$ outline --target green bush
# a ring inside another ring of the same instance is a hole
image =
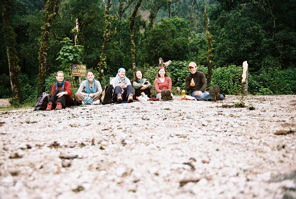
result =
[[[10,98],[12,95],[11,87],[10,83],[10,79],[8,75],[4,74],[1,74],[0,77],[0,98]]]
[[[211,86],[214,86],[215,84],[219,85],[220,88],[222,93],[227,94],[232,94],[241,93],[241,81],[242,67],[237,66],[233,65],[231,65],[227,67],[220,67],[214,70],[213,71]]]
[[[249,89],[252,94],[263,95],[272,95],[291,94],[295,94],[296,92],[296,69],[291,69],[281,70],[273,68],[269,68],[269,69],[262,70],[260,71],[256,74],[252,75],[252,81],[250,81],[250,89]]]
[[[24,104],[33,105],[31,106],[35,105],[37,98],[36,99],[37,93],[37,83],[36,85],[37,79],[35,78],[30,78],[26,75],[28,74],[21,73],[20,72],[19,77],[21,88],[22,103]]]

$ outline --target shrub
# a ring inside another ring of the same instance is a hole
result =
[[[274,68],[270,68],[268,69],[264,69],[260,71],[252,76],[252,81],[250,81],[250,89],[251,93],[259,95],[270,95],[275,94],[273,95],[288,94],[295,94],[296,92],[296,69],[291,69],[281,70]]]
[[[0,77],[0,98],[10,98],[12,95],[11,87],[10,83],[10,79],[8,75],[4,74],[1,74]]]
[[[213,70],[212,80],[211,82],[211,86],[214,86],[215,84],[219,85],[220,88],[222,93],[228,94],[232,94],[241,93],[241,81],[242,67],[237,66],[233,65],[229,65],[231,66],[216,68],[218,69]]]

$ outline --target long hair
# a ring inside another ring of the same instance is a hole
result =
[[[142,76],[143,79],[144,77],[143,72],[140,70],[136,70],[134,73],[134,77],[133,81],[138,82],[139,79],[137,78],[136,74],[138,71],[141,72]]]
[[[159,78],[160,77],[159,72],[161,69],[164,69],[165,73],[164,77],[168,77],[167,76],[166,68],[161,66],[160,68],[159,66],[157,73],[156,78]]]

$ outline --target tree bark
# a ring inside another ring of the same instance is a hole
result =
[[[9,70],[10,81],[12,92],[12,98],[13,102],[15,102],[20,103],[22,99],[21,98],[20,85],[18,77],[18,75],[20,71],[20,67],[18,66],[19,58],[17,52],[16,34],[13,29],[11,25],[11,14],[12,0],[3,0],[2,9],[3,26],[4,36],[4,40],[8,62]]]
[[[209,31],[208,28],[209,21],[207,17],[207,13],[206,6],[204,8],[204,28],[208,42],[208,60],[207,58],[208,66],[208,72],[207,83],[207,87],[210,87],[212,75],[212,71],[214,63],[213,59],[213,55],[212,40],[212,36]]]
[[[104,41],[103,42],[102,47],[102,51],[100,55],[100,60],[98,64],[99,77],[97,78],[101,81],[103,79],[105,72],[107,68],[107,61],[106,63],[107,58],[106,53],[107,45],[110,39],[111,32],[111,26],[112,22],[114,19],[115,18],[110,15],[110,8],[112,5],[112,4],[111,0],[108,0],[108,2],[106,6],[105,7],[105,30],[103,36]]]
[[[52,23],[57,14],[59,7],[60,1],[62,0],[47,0],[46,5],[46,19],[45,23],[42,28],[41,40],[38,60],[39,58],[38,77],[38,87],[37,94],[39,95],[43,92],[45,91],[45,80],[46,74],[48,70],[47,65],[47,58],[49,41],[49,37]]]
[[[135,71],[136,67],[136,47],[134,35],[134,28],[136,17],[136,15],[140,6],[142,2],[142,0],[139,0],[136,5],[133,11],[131,16],[130,29],[131,48],[131,52],[132,66],[133,71]]]

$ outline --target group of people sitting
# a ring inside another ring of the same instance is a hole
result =
[[[154,81],[154,85],[156,93],[156,98],[152,98],[151,92],[152,84],[145,78],[144,78],[141,70],[136,70],[134,76],[133,85],[126,75],[126,70],[123,68],[119,68],[117,75],[110,82],[114,89],[113,101],[119,103],[126,101],[130,103],[136,100],[150,100],[148,99],[168,101],[173,99],[172,88],[172,79],[167,76],[166,69],[165,67],[159,67],[156,78]],[[203,72],[197,71],[197,64],[194,62],[190,62],[188,66],[190,74],[186,76],[186,90],[190,92],[191,96],[198,100],[210,100],[215,101],[224,99],[226,95],[220,94],[220,89],[218,85],[215,85],[214,88],[210,88],[209,92],[205,90],[207,86],[207,81]],[[64,73],[60,70],[56,75],[56,82],[52,87],[50,94],[50,99],[45,110],[60,109],[75,105],[72,96],[71,82],[64,80]],[[100,104],[100,100],[102,93],[102,87],[99,81],[95,79],[94,73],[91,71],[87,71],[87,79],[82,82],[78,90],[75,94],[75,101],[79,104]]]

